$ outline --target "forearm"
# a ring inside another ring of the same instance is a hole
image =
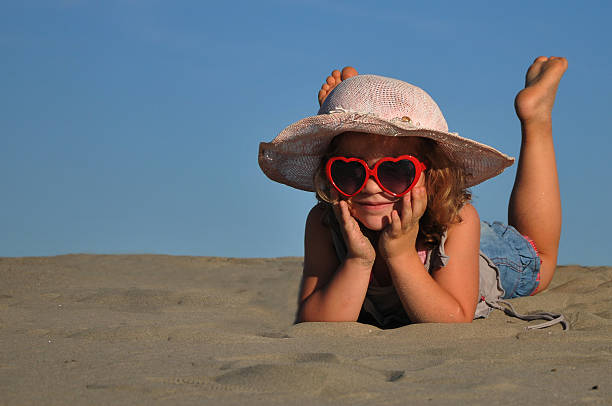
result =
[[[394,260],[388,260],[387,262],[394,286],[406,312],[412,321],[421,323],[428,322],[446,323],[469,322],[473,320],[474,314],[468,314],[454,297],[438,284],[427,271],[415,251]]]
[[[368,287],[371,273],[372,265],[358,260],[346,259],[339,267],[327,285],[320,289],[316,290],[301,303],[297,318],[298,322],[315,321],[357,321]]]

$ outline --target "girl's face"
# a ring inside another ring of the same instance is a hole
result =
[[[372,168],[377,161],[384,157],[396,157],[402,155],[412,155],[422,160],[419,156],[422,141],[417,137],[394,137],[351,132],[339,134],[334,154],[340,156],[361,158]],[[392,210],[397,210],[401,217],[401,204],[403,198],[410,198],[410,193],[398,198],[383,191],[371,176],[365,186],[358,194],[346,199],[352,216],[359,220],[367,228],[376,231],[382,230],[388,224]],[[423,186],[425,181],[425,174],[423,173],[415,186]]]

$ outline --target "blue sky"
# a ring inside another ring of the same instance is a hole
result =
[[[492,7],[489,2],[256,1],[211,2],[203,1],[25,1],[0,3],[0,256],[41,256],[71,253],[146,253],[246,257],[302,256],[303,225],[315,196],[267,180],[257,165],[258,142],[272,140],[284,127],[305,116],[317,114],[316,90],[333,68],[351,65],[361,71],[399,78],[425,88],[441,106],[451,130],[493,146],[510,155],[518,156],[520,129],[513,108],[513,97],[522,86],[526,69],[537,55],[557,55],[569,58],[569,69],[561,84],[553,117],[564,214],[564,221],[559,260],[560,264],[612,265],[608,236],[612,227],[610,216],[610,109],[612,105],[612,30],[609,23],[612,7],[605,1],[518,1]],[[505,221],[507,203],[515,168],[473,189],[481,219]]]

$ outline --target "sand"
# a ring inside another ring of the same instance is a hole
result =
[[[488,319],[462,325],[424,324],[386,330],[356,323],[306,323],[292,326],[302,258],[244,259],[142,255],[71,255],[54,257],[0,259],[0,405],[53,404],[121,405],[126,404],[302,405],[511,404],[612,404],[612,267],[560,266],[549,290],[537,296],[512,301],[520,312],[543,310],[562,312],[569,319],[572,329],[563,332],[559,325],[543,330],[523,330],[528,323],[494,312]]]

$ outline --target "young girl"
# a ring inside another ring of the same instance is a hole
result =
[[[264,173],[273,180],[304,190],[316,191],[319,202],[310,212],[306,222],[304,268],[298,303],[297,321],[361,321],[385,328],[420,322],[469,322],[476,317],[485,317],[499,299],[536,294],[548,286],[555,271],[561,224],[561,206],[552,135],[551,114],[559,81],[567,67],[567,60],[557,57],[538,57],[527,71],[525,88],[516,97],[515,106],[522,130],[522,140],[516,178],[508,209],[508,225],[483,223],[471,203],[468,188],[500,173],[513,163],[513,159],[490,147],[449,132],[443,115],[431,97],[420,88],[398,80],[371,75],[360,75],[352,68],[332,72],[319,93],[319,115],[301,120],[285,129],[270,143],[260,144],[259,162]]]

